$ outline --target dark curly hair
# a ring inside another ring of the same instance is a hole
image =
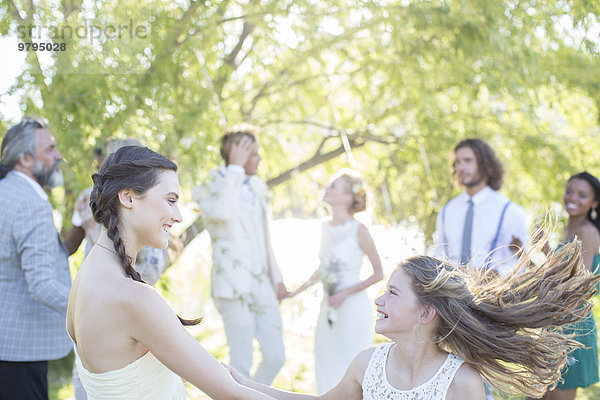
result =
[[[457,180],[456,162],[456,153],[458,149],[465,147],[471,148],[475,154],[479,173],[485,179],[488,186],[495,190],[500,190],[503,182],[504,169],[502,163],[496,156],[491,147],[483,140],[476,138],[470,138],[461,141],[454,147],[454,159],[452,165],[452,175],[455,180]]]
[[[127,275],[136,281],[145,283],[140,274],[133,266],[132,258],[127,254],[119,229],[120,215],[120,207],[117,195],[123,190],[130,189],[135,193],[142,194],[148,191],[158,183],[160,173],[168,170],[177,172],[177,165],[165,157],[145,147],[137,146],[124,146],[108,156],[104,161],[98,173],[91,175],[94,183],[90,199],[90,206],[95,220],[106,228],[108,236],[113,242],[115,251],[120,258],[123,267]],[[201,319],[188,320],[178,317],[183,325],[195,325],[201,322]]]

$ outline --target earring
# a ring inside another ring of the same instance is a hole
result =
[[[592,209],[590,213],[590,216],[592,220],[596,220],[596,219],[598,215],[596,209]]]

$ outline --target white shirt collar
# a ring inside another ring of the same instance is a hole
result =
[[[252,189],[250,184],[250,180],[254,175],[250,176],[246,174],[244,167],[236,164],[230,164],[226,166],[224,164],[221,169],[221,173],[224,175],[226,170],[231,170],[244,175],[244,181],[243,179],[240,195],[244,204],[249,207],[253,209],[254,203],[254,199],[255,195]]]
[[[485,186],[484,188],[471,197],[466,193],[466,191],[463,192],[465,201],[466,203],[470,198],[473,202],[475,206],[481,203],[492,191],[492,190],[489,186]]]
[[[9,173],[13,173],[21,177],[27,181],[32,187],[35,191],[42,199],[47,201],[48,200],[48,196],[47,194],[39,183],[29,176],[19,171],[13,170]]]

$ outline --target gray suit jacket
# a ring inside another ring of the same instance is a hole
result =
[[[27,181],[11,171],[4,179],[0,179],[0,361],[39,361],[57,359],[69,353],[73,346],[66,332],[65,318],[71,282],[67,253],[53,222],[51,205],[39,196]]]

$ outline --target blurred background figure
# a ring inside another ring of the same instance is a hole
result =
[[[499,192],[503,182],[504,168],[492,149],[485,141],[477,138],[461,140],[454,148],[454,160],[452,166],[452,174],[458,185],[465,189],[462,193],[448,202],[439,213],[436,222],[435,256],[448,260],[456,265],[471,265],[476,268],[493,268],[498,274],[504,274],[511,270],[518,258],[518,254],[527,239],[527,231],[525,214],[521,207]],[[489,382],[485,382],[486,399],[490,400],[494,398]]]
[[[383,279],[383,268],[374,241],[366,227],[354,218],[354,214],[366,210],[366,190],[362,180],[356,171],[344,169],[332,177],[325,191],[323,199],[330,211],[331,218],[323,222],[319,255],[321,261],[319,267],[307,282],[291,294],[296,295],[320,280],[323,284],[324,294],[315,334],[315,369],[318,394],[326,393],[340,382],[351,362],[361,351],[373,346],[373,336],[372,332],[373,316],[372,304],[369,300],[365,289]],[[364,254],[369,258],[373,272],[367,279],[361,280],[359,275]]]
[[[207,180],[194,191],[194,199],[199,205],[206,222],[212,245],[211,295],[222,318],[230,353],[230,363],[244,375],[249,377],[253,362],[253,338],[259,341],[262,359],[253,375],[253,380],[269,385],[278,373],[285,361],[282,324],[279,302],[289,294],[283,282],[282,276],[272,249],[269,224],[271,216],[267,194],[267,187],[257,175],[258,166],[261,160],[255,127],[242,123],[226,131],[221,142],[221,156],[225,164],[211,171]]]
[[[438,214],[436,225],[436,235],[434,255],[440,258],[445,258],[457,265],[470,263],[477,268],[494,268],[500,275],[508,272],[517,261],[517,254],[527,239],[527,231],[525,214],[521,207],[499,192],[502,186],[504,173],[502,164],[488,144],[482,140],[474,138],[461,141],[454,147],[453,175],[458,185],[465,189],[462,193],[448,202]]]
[[[48,361],[65,357],[73,346],[65,332],[65,319],[71,280],[68,258],[78,247],[83,236],[76,233],[70,232],[64,244],[54,225],[53,210],[44,188],[49,189],[63,185],[63,178],[60,163],[63,158],[45,120],[25,117],[21,122],[10,128],[2,139],[0,162],[0,245],[0,400],[34,399],[48,400],[48,384],[47,379]]]
[[[600,244],[600,182],[596,177],[587,172],[581,172],[570,177],[566,184],[563,199],[564,208],[568,215],[568,221],[560,242],[559,248],[564,246],[575,240],[580,240],[582,249],[583,261],[586,268],[597,275],[600,264],[600,256],[599,252]],[[585,319],[564,329],[566,333],[574,333],[576,340],[586,347],[575,349],[570,355],[568,364],[563,373],[563,380],[559,382],[555,390],[548,393],[544,398],[548,400],[573,400],[576,396],[577,388],[585,388],[597,382],[599,373],[596,326],[593,314],[590,312]]]

